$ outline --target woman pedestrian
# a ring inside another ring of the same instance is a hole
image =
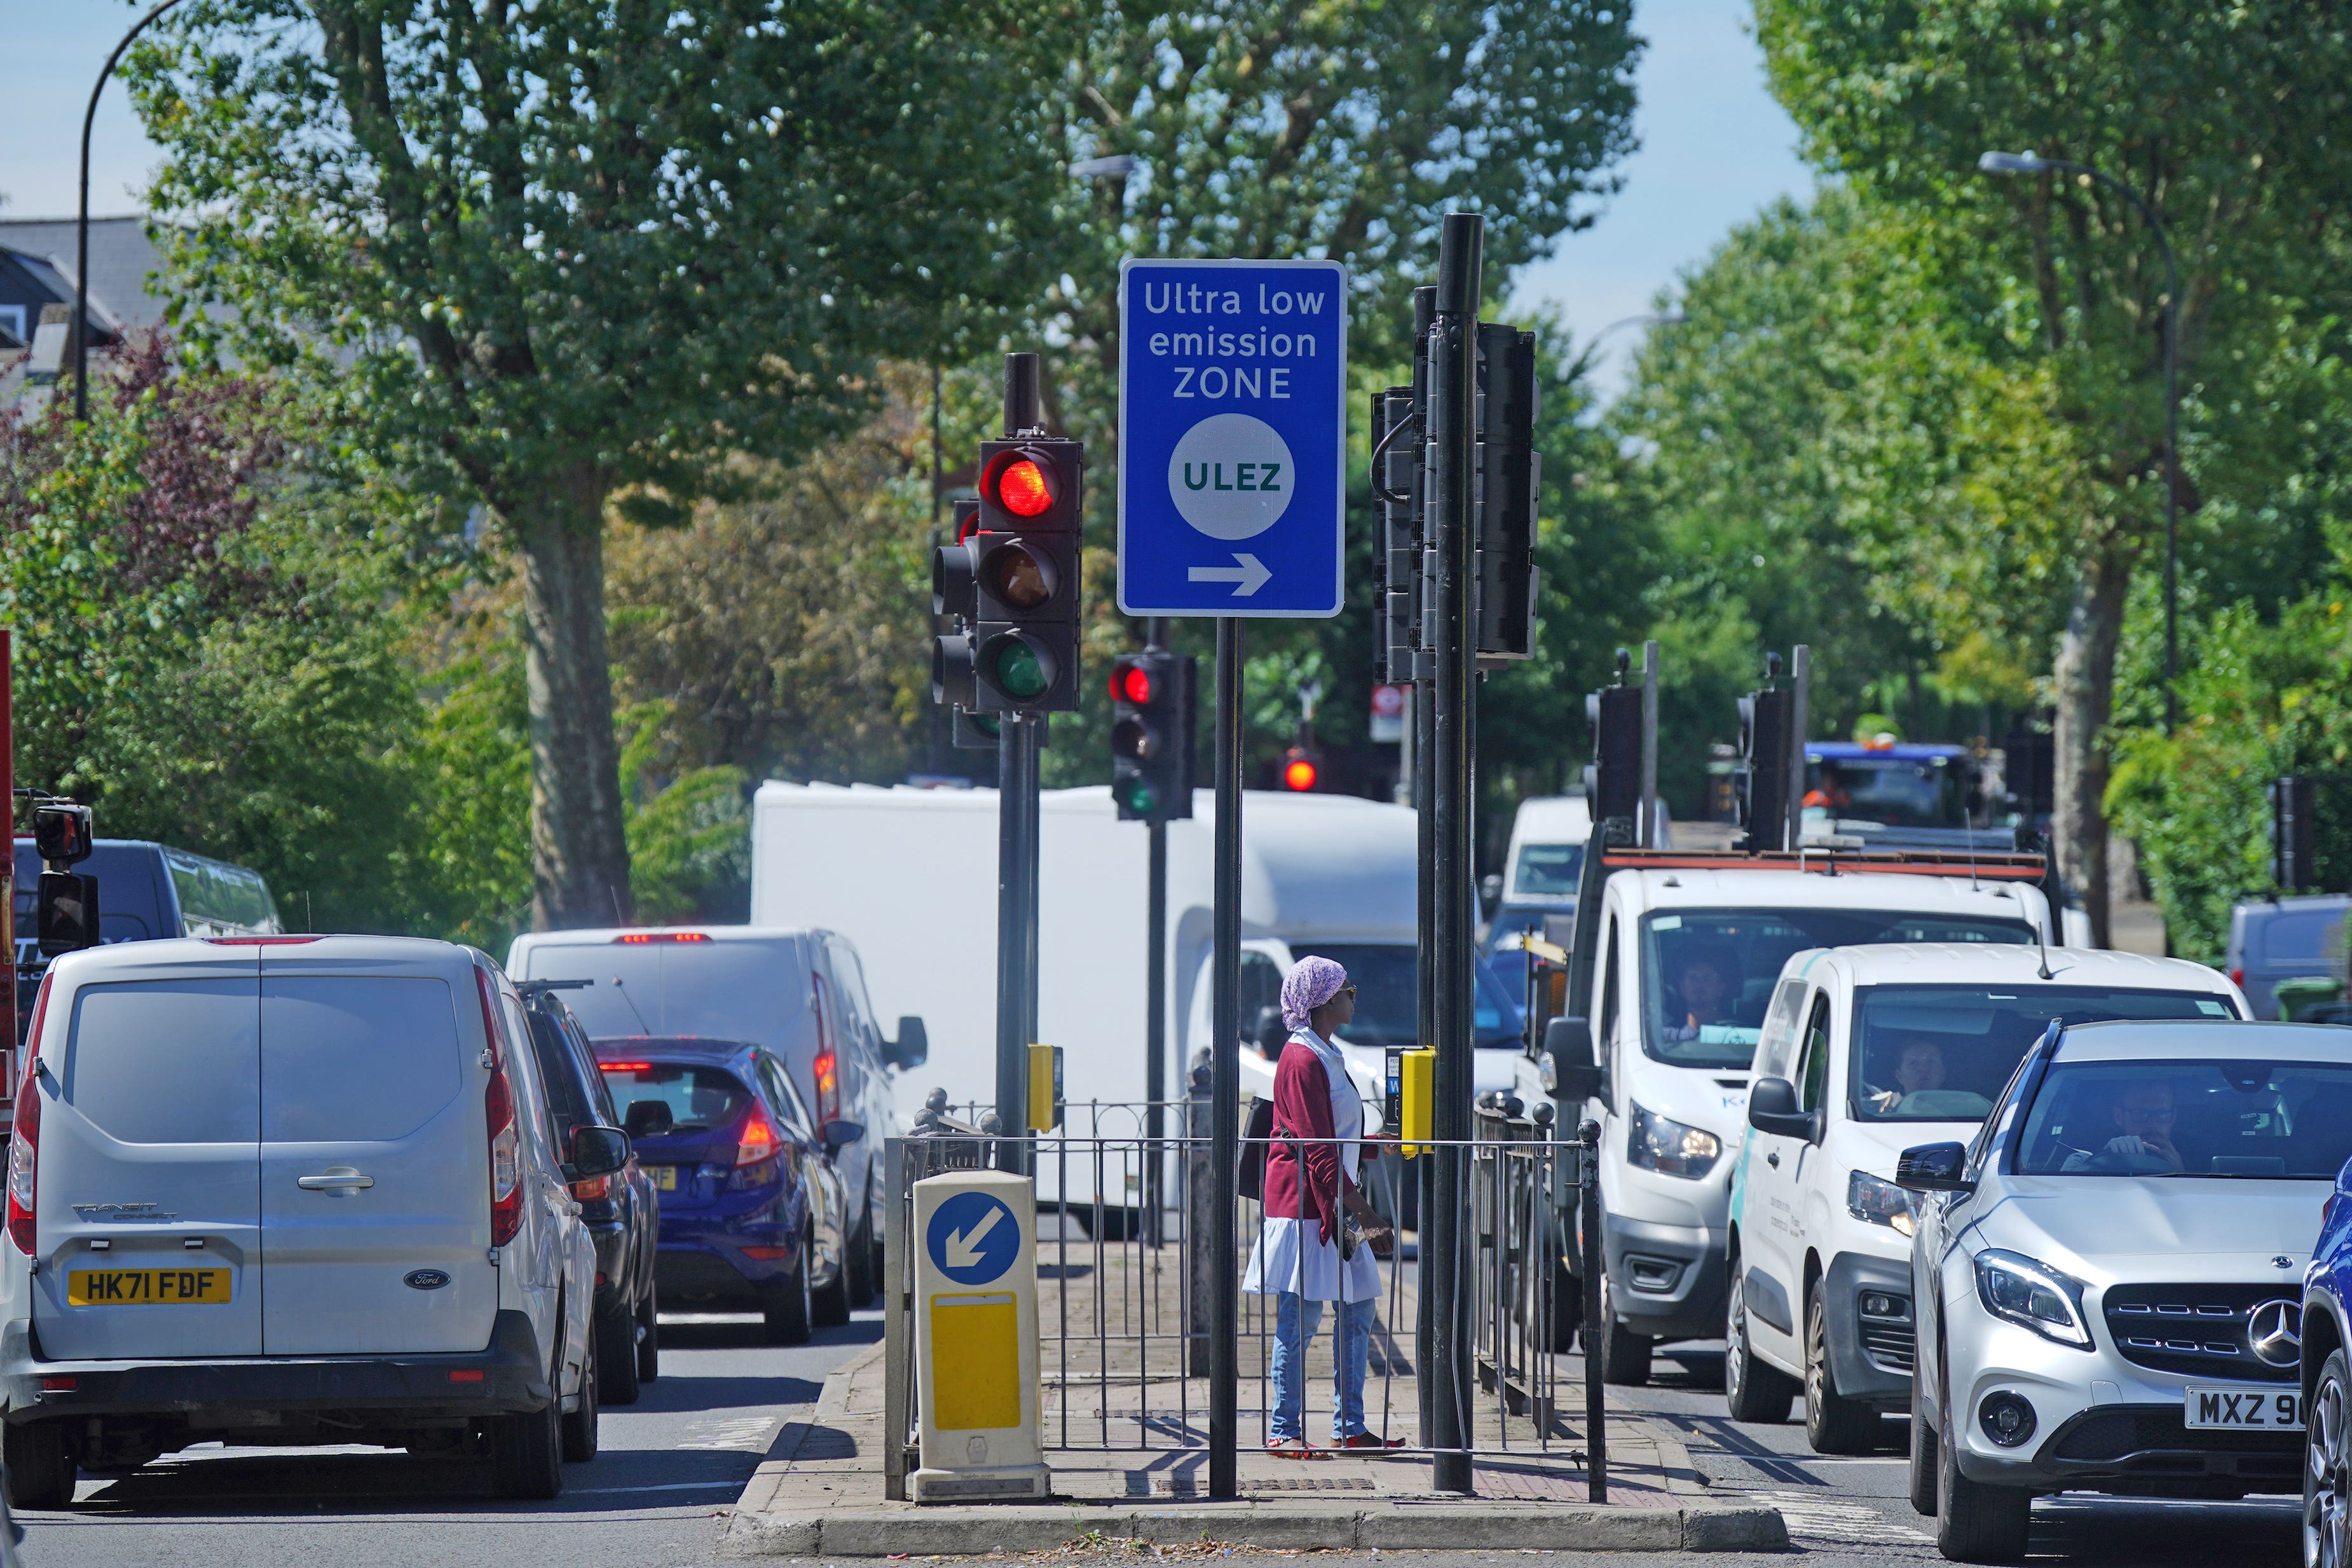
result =
[[[1267,1445],[1271,1452],[1304,1456],[1318,1452],[1304,1437],[1305,1358],[1327,1302],[1336,1303],[1333,1438],[1341,1449],[1390,1447],[1364,1427],[1363,1391],[1381,1284],[1372,1249],[1391,1235],[1360,1192],[1364,1107],[1333,1038],[1352,1019],[1355,992],[1340,965],[1324,956],[1307,956],[1293,966],[1281,988],[1282,1017],[1291,1031],[1276,1062],[1273,1097],[1274,1138],[1266,1155],[1260,1230],[1242,1289],[1277,1299],[1272,1364],[1275,1396]]]

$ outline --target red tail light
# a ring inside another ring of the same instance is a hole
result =
[[[22,1253],[32,1257],[37,1251],[37,1146],[40,1123],[40,1097],[33,1077],[52,977],[43,976],[26,1041],[24,1074],[18,1084],[15,1106],[7,1177],[6,1225],[11,1243]]]
[[[608,1199],[610,1194],[612,1178],[608,1176],[601,1176],[571,1183],[571,1191],[575,1199],[585,1202]]]
[[[2229,976],[2233,984],[2242,988],[2244,985],[2245,974],[2243,967],[2231,968],[2229,972]]]
[[[841,1116],[837,1058],[833,1011],[825,981],[820,977],[814,980],[814,990],[818,1029],[818,1049],[810,1067],[815,1092],[815,1112],[819,1130]]]
[[[616,936],[613,939],[615,945],[638,945],[680,943],[707,943],[712,939],[704,932],[628,932]]]
[[[735,1164],[740,1167],[773,1157],[782,1148],[782,1138],[763,1108],[755,1103],[740,1133]]]
[[[308,944],[320,939],[317,935],[260,935],[203,938],[208,944],[225,946],[281,946]]]
[[[501,1247],[513,1239],[520,1228],[522,1209],[520,1135],[516,1123],[511,1088],[504,1068],[497,1001],[488,972],[478,967],[476,973],[492,1072],[486,1089],[486,1125],[488,1130],[491,1218],[490,1243]]]

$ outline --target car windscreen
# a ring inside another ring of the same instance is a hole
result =
[[[1965,828],[1968,822],[1961,771],[1949,758],[1833,758],[1810,762],[1805,806],[1822,808],[1829,816],[1899,826]]]
[[[751,1101],[751,1092],[731,1074],[721,1069],[690,1064],[608,1061],[601,1063],[602,1071],[626,1123],[635,1105],[653,1101],[667,1106],[670,1121],[667,1132],[683,1133],[715,1130],[726,1125]]]
[[[2020,1175],[2079,1175],[2334,1180],[2352,1153],[2352,1065],[2332,1062],[2231,1059],[2059,1062],[2051,1067],[2032,1099],[2014,1165]]]
[[[808,980],[789,941],[749,941],[541,943],[529,949],[524,963],[529,979],[589,979],[591,985],[563,993],[566,1003],[592,1039],[658,1036],[740,1040],[781,1048],[808,1005]]]
[[[1573,896],[1578,893],[1584,852],[1582,844],[1530,842],[1520,845],[1516,862],[1510,892],[1513,896]]]
[[[2212,993],[2079,986],[1878,985],[1857,990],[1849,1077],[1850,1114],[1863,1121],[1977,1121],[1985,1116],[2021,1059],[2055,1018],[2069,1025],[2117,1019],[2236,1018],[2227,1000]]]
[[[1747,1070],[1751,1064],[1775,982],[1788,956],[1807,948],[1899,943],[2027,943],[2035,936],[2027,920],[1890,911],[1812,908],[1691,909],[1651,913],[1641,921],[1643,1049],[1653,1059],[1676,1065],[1715,1070]]]
[[[1293,956],[1321,956],[1340,964],[1358,990],[1353,1019],[1341,1033],[1346,1043],[1366,1047],[1412,1046],[1418,1042],[1415,948],[1402,944],[1306,944],[1291,943]],[[1518,1004],[1489,969],[1477,965],[1473,1019],[1475,1042],[1479,1047],[1517,1044],[1520,1027]]]

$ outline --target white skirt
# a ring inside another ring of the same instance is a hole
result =
[[[1376,1260],[1369,1243],[1358,1246],[1353,1259],[1342,1263],[1336,1242],[1322,1240],[1317,1221],[1283,1218],[1263,1218],[1241,1289],[1247,1294],[1297,1293],[1308,1300],[1351,1302],[1380,1298],[1381,1288]]]

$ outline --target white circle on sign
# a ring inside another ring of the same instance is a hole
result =
[[[1168,468],[1169,490],[1180,514],[1193,528],[1220,540],[1252,538],[1275,524],[1283,515],[1292,496],[1296,476],[1289,449],[1280,434],[1265,422],[1242,413],[1224,413],[1210,416],[1192,426],[1177,443]]]

